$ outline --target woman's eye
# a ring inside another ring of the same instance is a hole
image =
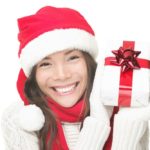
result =
[[[69,57],[69,60],[74,60],[79,59],[79,56],[73,56]]]
[[[40,67],[45,67],[51,65],[51,64],[47,62],[44,62],[40,64]]]

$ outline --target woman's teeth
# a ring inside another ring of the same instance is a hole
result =
[[[72,91],[73,91],[73,90],[76,86],[76,84],[73,84],[73,85],[65,87],[64,87],[59,88],[61,87],[57,88],[59,87],[53,89],[56,89],[54,90],[61,94],[68,93]]]

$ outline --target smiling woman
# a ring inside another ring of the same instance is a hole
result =
[[[150,119],[149,115],[145,116],[144,120],[142,120],[144,115],[149,114],[149,107],[138,111],[135,109],[121,109],[114,119],[111,119],[111,124],[114,124],[113,138],[112,142],[112,131],[109,137],[110,129],[110,116],[114,116],[112,107],[106,107],[101,103],[100,86],[100,70],[99,62],[97,66],[96,59],[98,52],[97,44],[95,37],[94,31],[82,15],[74,9],[66,8],[58,8],[49,6],[45,6],[32,15],[21,18],[18,19],[19,32],[18,37],[20,43],[19,56],[21,67],[18,78],[17,86],[21,99],[24,103],[19,102],[9,107],[4,113],[2,121],[2,125],[6,142],[6,149],[9,150],[111,150],[139,150],[146,149],[147,144],[145,138],[147,126],[146,128],[146,120]],[[139,116],[141,117],[132,119],[128,117],[139,112]]]

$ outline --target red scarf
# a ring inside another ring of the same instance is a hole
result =
[[[68,145],[67,147],[67,142],[66,142],[62,127],[61,122],[68,122],[72,123],[75,122],[79,122],[83,120],[83,114],[85,109],[85,105],[83,104],[85,104],[83,99],[81,100],[76,104],[73,107],[67,108],[60,105],[54,101],[48,98],[48,104],[50,108],[55,115],[57,119],[57,124],[58,132],[56,138],[57,139],[53,141],[52,148],[53,146],[52,150],[69,150]],[[50,131],[47,136],[47,139],[49,139],[50,135]],[[58,144],[56,143],[59,142]]]

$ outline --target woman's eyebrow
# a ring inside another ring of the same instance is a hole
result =
[[[49,56],[44,57],[42,60],[48,60],[52,58]]]
[[[67,55],[75,51],[76,50],[70,50],[68,51],[67,51],[63,54],[66,55]],[[42,60],[48,60],[52,58],[49,56],[44,57]]]
[[[74,51],[76,50],[70,50],[66,52],[63,54],[67,55],[73,52]]]

